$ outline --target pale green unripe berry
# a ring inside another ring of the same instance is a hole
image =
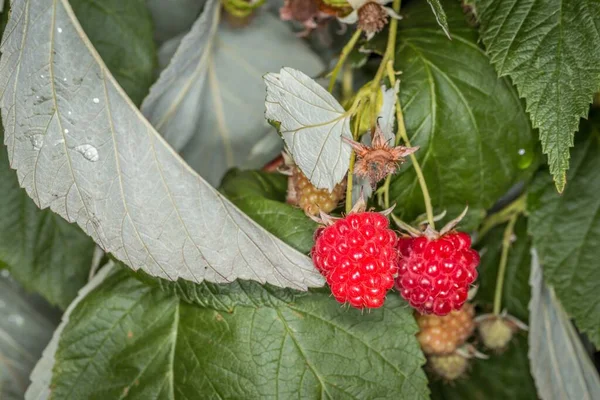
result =
[[[493,350],[500,350],[505,348],[512,338],[514,330],[509,324],[509,323],[501,318],[491,318],[480,322],[478,329],[482,340],[485,346]]]
[[[451,381],[456,379],[463,375],[468,366],[468,359],[456,353],[452,353],[454,354],[439,356],[431,356],[428,358],[431,369],[438,375],[446,380]]]

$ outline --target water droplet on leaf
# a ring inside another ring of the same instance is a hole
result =
[[[24,321],[24,319],[21,315],[15,314],[13,314],[8,317],[8,321],[19,326],[23,325]]]
[[[39,150],[42,148],[44,140],[44,136],[41,134],[35,134],[29,137],[32,144],[34,150]]]
[[[93,98],[93,102],[97,104],[100,102],[99,98]]]
[[[80,145],[76,147],[75,146],[75,150],[82,154],[85,159],[92,162],[95,162],[99,160],[99,154],[97,149],[93,146],[89,144],[83,144],[85,145]]]
[[[527,169],[532,163],[534,158],[534,154],[533,151],[524,149],[525,148],[522,148],[518,150],[518,163],[517,165],[519,169]]]

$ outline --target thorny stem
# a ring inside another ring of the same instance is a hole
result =
[[[362,29],[357,29],[349,41],[344,47],[338,61],[335,66],[331,73],[328,89],[329,92],[332,92],[336,82],[338,74],[345,62],[348,56],[353,49],[356,43],[360,37],[362,33]]]
[[[498,271],[493,307],[493,312],[496,316],[500,314],[503,288],[505,273],[508,257],[508,255],[512,239],[515,224],[519,215],[518,213],[514,213],[510,219],[505,229],[503,237],[501,257]]]

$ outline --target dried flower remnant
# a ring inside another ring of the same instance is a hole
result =
[[[323,9],[321,0],[285,0],[283,7],[279,11],[281,20],[286,21],[296,21],[302,23],[305,29],[305,30],[299,33],[299,36],[307,36],[310,32],[326,22],[331,16],[331,12],[324,12]]]
[[[357,159],[354,169],[354,173],[358,176],[368,178],[373,188],[377,183],[389,175],[395,173],[400,164],[404,162],[404,158],[418,150],[420,147],[409,147],[401,146],[391,147],[386,140],[381,128],[377,125],[373,133],[371,147],[345,138],[343,139],[350,144],[356,153]]]
[[[374,35],[382,30],[388,22],[390,17],[397,19],[402,19],[392,8],[385,6],[391,0],[348,0],[349,4],[353,7],[353,11],[345,17],[339,19],[342,23],[351,24],[357,23],[358,28],[364,31],[369,41]]]

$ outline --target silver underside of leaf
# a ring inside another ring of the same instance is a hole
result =
[[[283,144],[275,129],[264,120],[264,89],[262,77],[265,73],[278,70],[285,64],[302,70],[309,74],[315,74],[321,71],[323,65],[314,52],[294,35],[286,24],[273,15],[259,11],[247,27],[236,29],[225,23],[219,23],[222,18],[220,1],[214,0],[208,2],[202,14],[186,36],[167,42],[160,51],[160,59],[169,58],[170,62],[150,91],[141,108],[143,113],[175,150],[180,151],[183,158],[212,185],[217,186],[226,171],[236,165],[258,169],[278,155]],[[260,153],[252,152],[253,146],[261,142]],[[172,42],[180,43],[177,48]]]
[[[531,365],[531,370],[539,395],[543,400],[564,399],[574,399],[589,400],[600,399],[600,379],[569,318],[556,297],[553,288],[545,284],[537,252],[533,248],[532,253],[532,266],[530,280],[532,295],[529,306],[530,313],[529,330],[529,357]]]
[[[325,188],[331,191],[345,176],[349,166],[351,148],[342,138],[352,139],[349,122],[351,117],[330,93],[305,74],[291,68],[282,68],[279,74],[271,73],[264,77],[267,86],[266,109],[266,118],[281,123],[280,131],[284,139],[286,146],[301,170],[317,188]]]
[[[49,207],[69,221],[78,223],[104,250],[111,253],[135,270],[142,269],[152,275],[171,280],[181,278],[192,281],[230,282],[239,278],[271,283],[278,286],[302,289],[323,284],[323,280],[309,259],[264,230],[224,198],[190,168],[165,142],[135,107],[115,81],[85,35],[66,0],[15,0],[1,48],[0,73],[1,106],[7,147],[12,168],[17,170],[19,181],[40,208]]]

